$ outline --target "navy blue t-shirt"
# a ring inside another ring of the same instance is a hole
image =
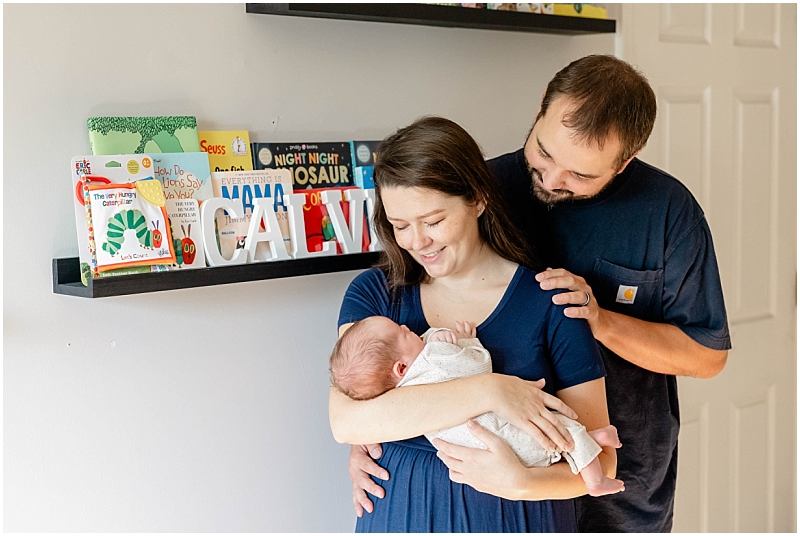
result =
[[[358,532],[450,532],[471,531],[486,532],[529,531],[568,532],[576,529],[573,501],[508,501],[484,494],[449,480],[447,467],[430,452],[436,450],[423,435],[408,440],[384,444],[384,456],[378,461],[390,472],[391,480],[378,482],[387,490],[385,499],[373,499],[375,510],[358,520]],[[546,379],[545,391],[550,393],[603,377],[604,371],[602,360],[586,321],[563,316],[564,307],[552,304],[552,296],[560,291],[542,291],[535,279],[535,272],[519,266],[500,302],[490,316],[476,327],[477,337],[491,354],[493,371],[529,380]],[[421,307],[419,286],[406,287],[392,299],[383,272],[372,268],[358,275],[349,286],[340,309],[338,326],[378,315],[387,317],[420,335],[430,328]]]
[[[524,232],[548,267],[564,268],[585,278],[602,308],[644,320],[675,325],[695,341],[711,349],[729,350],[730,340],[719,274],[710,232],[701,208],[687,189],[677,179],[635,158],[599,195],[591,199],[565,202],[548,207],[533,196],[530,176],[525,163],[522,149],[487,162],[497,178],[512,219]],[[586,496],[578,499],[579,525],[583,532],[627,531],[632,532],[659,532],[671,530],[677,465],[677,442],[679,419],[676,377],[647,371],[623,359],[599,344],[607,373],[606,386],[610,420],[617,427],[623,447],[618,450],[618,477],[625,482],[626,490],[618,494],[596,498]]]

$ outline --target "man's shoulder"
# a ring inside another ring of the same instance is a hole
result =
[[[630,163],[633,167],[631,174],[631,179],[637,186],[645,188],[661,198],[680,200],[697,204],[695,197],[686,185],[679,179],[667,172],[653,165],[636,158]]]

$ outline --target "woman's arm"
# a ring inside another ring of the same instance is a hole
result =
[[[435,384],[403,387],[391,390],[376,398],[364,401],[355,401],[331,387],[329,402],[329,418],[335,441],[359,445],[404,439],[460,424],[478,415],[491,411],[525,431],[545,448],[553,449],[555,445],[565,449],[571,447],[571,437],[565,428],[546,407],[554,409],[571,418],[577,415],[560,399],[541,391],[545,381],[530,382],[511,376],[496,374],[483,374]],[[350,323],[340,327],[340,336],[350,327]]]
[[[450,469],[450,476],[453,481],[470,485],[480,491],[512,500],[536,500],[573,498],[588,493],[581,476],[572,473],[567,463],[557,463],[545,468],[524,468],[503,440],[471,421],[470,427],[476,437],[488,446],[488,450],[473,449],[452,445],[439,440],[434,440],[439,456]],[[589,431],[609,425],[604,379],[601,378],[559,391],[558,396],[577,411],[579,420]],[[598,457],[605,475],[613,478],[616,473],[616,450],[607,446]]]

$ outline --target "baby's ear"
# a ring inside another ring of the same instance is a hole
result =
[[[403,378],[408,368],[406,364],[399,360],[394,363],[392,370],[395,376],[399,378]]]

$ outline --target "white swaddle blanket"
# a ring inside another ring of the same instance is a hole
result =
[[[442,328],[431,328],[422,337],[426,345],[423,351],[409,368],[398,387],[442,382],[484,373],[492,373],[491,356],[477,338],[460,339],[457,345],[439,341],[427,342],[430,335]],[[575,475],[589,464],[602,450],[588,434],[585,427],[578,422],[555,412],[556,417],[563,423],[573,438],[575,446],[571,451],[549,453],[526,433],[501,419],[492,412],[479,415],[474,420],[503,439],[526,467],[546,467],[560,460],[563,454]],[[429,441],[438,438],[450,443],[462,446],[485,449],[485,445],[472,435],[465,424],[424,434]]]

